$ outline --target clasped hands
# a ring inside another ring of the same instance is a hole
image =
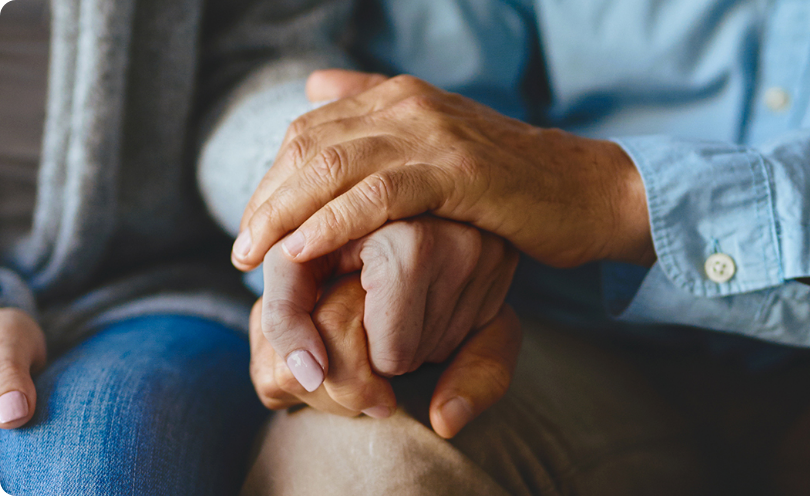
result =
[[[520,345],[520,329],[516,317],[503,302],[517,263],[515,247],[549,266],[568,267],[605,259],[650,265],[654,259],[643,186],[633,163],[615,143],[578,137],[560,131],[537,128],[501,115],[491,109],[408,76],[393,78],[343,71],[323,71],[311,75],[307,90],[311,100],[337,100],[297,119],[289,129],[276,160],[248,204],[231,258],[238,269],[249,270],[264,262],[266,290],[251,317],[252,376],[260,397],[268,407],[278,409],[304,402],[322,410],[351,415],[389,416],[397,402],[387,378],[413,371],[426,362],[449,363],[434,392],[430,409],[431,424],[439,435],[450,437],[504,394],[512,378]]]

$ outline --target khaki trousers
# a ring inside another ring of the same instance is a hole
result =
[[[309,408],[278,413],[270,419],[258,443],[257,453],[241,495],[246,496],[273,495],[390,495],[640,495],[673,496],[713,494],[708,467],[691,426],[638,369],[619,352],[600,347],[572,333],[535,323],[524,325],[524,345],[514,382],[505,398],[474,421],[448,443],[427,428],[427,406],[439,371],[429,368],[395,381],[400,408],[390,419],[377,420],[366,417],[344,418],[321,413]]]

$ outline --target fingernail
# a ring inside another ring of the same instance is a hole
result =
[[[289,257],[294,258],[298,256],[303,250],[306,244],[306,238],[302,233],[297,231],[288,238],[283,242],[282,247]]]
[[[13,391],[0,396],[0,423],[8,423],[16,421],[27,416],[29,412],[28,402],[26,396],[22,393],[18,391]]]
[[[235,241],[233,248],[233,253],[239,258],[246,258],[250,252],[252,245],[252,240],[249,228],[241,232]]]
[[[293,375],[298,381],[308,392],[312,392],[318,389],[324,380],[324,374],[323,370],[319,364],[309,352],[305,350],[298,350],[289,355],[287,362],[289,368]]]
[[[457,433],[474,418],[474,414],[471,403],[463,397],[455,397],[444,404],[441,409],[441,416],[453,432]]]
[[[370,417],[377,419],[389,418],[392,412],[390,408],[381,405],[379,406],[373,407],[362,411],[362,413]]]

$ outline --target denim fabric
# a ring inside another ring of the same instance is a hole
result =
[[[412,73],[451,91],[462,93],[515,117],[535,116],[535,124],[558,127],[589,137],[615,140],[628,152],[641,173],[645,185],[658,264],[648,274],[619,264],[602,271],[604,297],[611,313],[628,322],[689,325],[739,333],[793,345],[810,346],[810,302],[791,280],[810,276],[810,198],[810,50],[810,2],[803,0],[400,0],[377,0],[376,19],[366,19],[366,25],[378,27],[363,32],[355,49],[360,59],[383,71]],[[704,267],[707,257],[719,251],[734,258],[737,272],[729,282],[715,283],[707,277]],[[545,286],[570,287],[573,275],[561,273]],[[756,325],[766,319],[770,328]]]
[[[38,395],[37,414],[27,427],[14,431],[0,431],[0,485],[13,496],[218,495],[237,494],[244,476],[251,443],[267,413],[255,395],[248,373],[249,347],[243,336],[218,324],[196,318],[176,316],[149,316],[111,325],[53,362],[36,380]]]

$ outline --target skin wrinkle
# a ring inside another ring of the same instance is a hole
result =
[[[597,255],[599,243],[611,244],[616,213],[609,199],[591,197],[621,193],[621,185],[609,184],[612,165],[596,162],[595,156],[618,145],[579,138],[557,130],[541,130],[504,117],[463,97],[443,92],[412,77],[401,77],[385,82],[362,95],[321,107],[296,125],[293,132],[309,136],[309,145],[321,151],[307,150],[319,158],[320,173],[305,172],[316,180],[327,180],[329,189],[343,192],[331,201],[325,193],[320,204],[292,204],[288,210],[310,216],[299,228],[309,242],[299,260],[307,260],[397,218],[429,212],[474,225],[507,236],[520,248],[533,250],[530,254],[553,266],[572,266]],[[457,307],[462,299],[477,293],[470,305],[479,311],[472,320],[489,321],[493,309],[480,300],[503,297],[518,259],[503,245],[495,246],[492,265],[471,261],[477,276],[472,278],[454,263],[471,253],[453,252],[454,257],[424,261],[418,257],[427,253],[406,245],[390,248],[404,258],[400,262],[388,261],[400,271],[417,271],[434,284],[443,272],[453,270],[467,288],[474,281],[477,289],[469,294],[448,291],[452,300],[447,302],[434,296],[439,289],[429,283],[415,301],[403,296],[413,281],[402,280],[387,287],[379,304],[384,307],[384,297],[412,307],[414,301]],[[498,349],[469,352],[464,360],[480,363],[490,359],[497,363],[480,379],[494,389],[488,392],[496,397],[511,377],[509,343],[495,343]],[[400,161],[395,157],[375,162],[369,148],[356,143],[355,129],[347,130],[341,117],[367,115],[366,132],[368,137],[384,132],[400,151]],[[285,184],[298,174],[294,163],[270,170],[275,182],[286,175]],[[425,310],[417,336],[423,345],[436,336],[430,334],[430,313]],[[275,191],[256,191],[268,203],[279,197]],[[368,307],[363,321],[369,329],[369,347],[373,342],[368,315],[374,312]],[[486,329],[503,329],[503,315]],[[387,308],[379,313],[393,319],[397,312]],[[326,128],[335,130],[335,137],[322,138]],[[508,272],[505,285],[496,272]],[[456,340],[445,330],[446,343]],[[494,337],[482,332],[483,342]],[[480,342],[471,336],[467,345]],[[407,160],[402,161],[402,150],[407,151]],[[457,365],[466,371],[467,361]]]

